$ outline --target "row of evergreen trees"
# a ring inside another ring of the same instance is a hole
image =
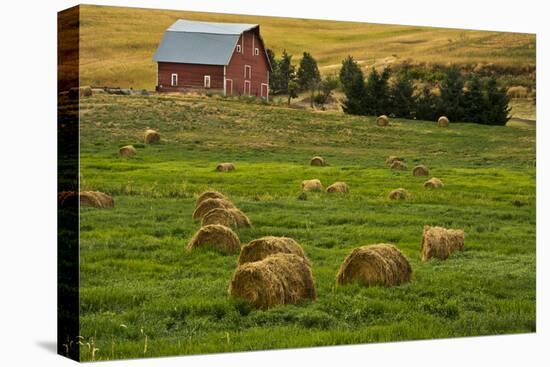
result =
[[[440,115],[445,115],[452,121],[460,121],[494,125],[504,125],[509,119],[508,97],[504,88],[499,88],[495,77],[491,77],[484,82],[474,73],[465,79],[457,68],[452,68],[447,71],[443,80],[439,85],[439,93],[435,95],[427,85],[417,94],[412,79],[406,70],[394,76],[390,84],[391,72],[388,67],[379,73],[373,68],[366,81],[361,69],[355,60],[350,56],[342,62],[342,67],[340,71],[340,82],[346,97],[343,107],[346,113],[361,115],[379,115],[383,114],[403,118],[425,120],[436,120]]]

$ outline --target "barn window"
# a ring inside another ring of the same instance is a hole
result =
[[[211,87],[211,82],[210,75],[205,75],[204,78],[204,88],[208,88],[207,89]]]
[[[258,54],[259,56],[259,48],[255,48],[254,54],[257,56]]]
[[[245,65],[244,68],[244,78],[247,79],[251,79],[251,66],[249,65]]]
[[[236,48],[236,52],[240,53],[241,51],[241,45],[239,44],[237,44]]]
[[[178,75],[174,73],[175,74],[171,74],[171,86],[177,86],[178,84]]]

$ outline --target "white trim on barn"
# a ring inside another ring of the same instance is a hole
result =
[[[245,80],[244,83],[244,87],[243,94],[246,95],[250,96],[251,94],[251,81],[249,80]],[[248,95],[247,92],[247,84],[248,86]]]
[[[233,80],[231,79],[226,79],[226,86],[228,81],[230,85],[229,91],[229,94],[230,96],[233,95]]]
[[[268,100],[269,90],[269,85],[265,83],[261,83],[260,88],[260,97],[265,98],[267,100]],[[264,85],[265,87],[265,96],[264,93]]]
[[[206,89],[210,89],[211,87],[211,79],[210,75],[204,75],[204,88]]]
[[[224,66],[223,77],[223,84],[224,96],[226,96],[226,85],[227,81],[226,74],[226,68],[228,67]]]
[[[177,87],[178,85],[178,74],[176,73],[172,73],[171,76],[171,86],[173,87]]]
[[[251,65],[244,64],[244,78],[245,80],[249,79],[248,80],[252,79],[252,69]],[[247,76],[247,67],[250,70],[248,74],[248,79]]]

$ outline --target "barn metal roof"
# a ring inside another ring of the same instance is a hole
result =
[[[227,65],[230,60],[241,33],[259,26],[254,24],[222,23],[203,22],[183,20],[179,19],[167,29],[161,42],[153,58],[154,61],[214,65]]]

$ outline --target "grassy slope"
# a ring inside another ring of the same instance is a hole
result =
[[[127,8],[83,6],[81,12],[81,81],[82,85],[115,86],[153,89],[155,84],[155,66],[152,57],[165,29],[179,18],[210,21],[260,23],[266,45],[279,54],[285,49],[299,58],[303,51],[309,51],[317,58],[323,70],[336,71],[342,59],[351,54],[364,65],[370,65],[384,61],[388,58],[410,59],[428,62],[478,63],[483,62],[507,65],[535,65],[535,35],[421,27],[267,17]]]
[[[82,100],[81,139],[83,189],[98,189],[115,195],[116,207],[111,210],[83,209],[81,221],[81,334],[99,349],[94,358],[102,359],[356,343],[535,331],[535,133],[534,129],[455,124],[448,129],[438,129],[432,123],[397,120],[388,128],[376,127],[372,118],[309,112],[223,100],[169,96],[120,96],[98,95]],[[210,251],[185,252],[185,245],[200,225],[190,220],[196,196],[208,187],[223,191],[251,217],[255,227],[237,231],[243,243],[264,235],[289,235],[301,243],[312,261],[319,299],[315,302],[257,312],[227,297],[227,286],[237,258]],[[335,275],[342,259],[355,246],[383,242],[396,244],[412,262],[415,279],[409,284],[393,288],[335,287]],[[466,250],[447,261],[419,262],[419,246],[422,229],[427,223],[466,230]],[[446,185],[442,190],[428,191],[421,186],[425,178],[413,177],[409,172],[391,172],[383,162],[390,153],[404,156],[411,168],[415,163],[426,164]],[[308,201],[297,201],[301,179],[318,178],[326,185],[339,179],[348,182],[352,192],[347,196],[308,195]],[[122,160],[115,155],[120,144],[138,143],[146,126],[161,130],[163,144],[138,148],[139,156]],[[411,201],[395,203],[385,199],[388,191],[401,186],[413,192]],[[238,170],[228,174],[213,172],[219,161],[234,161]],[[319,154],[329,159],[330,167],[309,167],[309,157]],[[88,346],[82,346],[82,357],[92,359]]]

